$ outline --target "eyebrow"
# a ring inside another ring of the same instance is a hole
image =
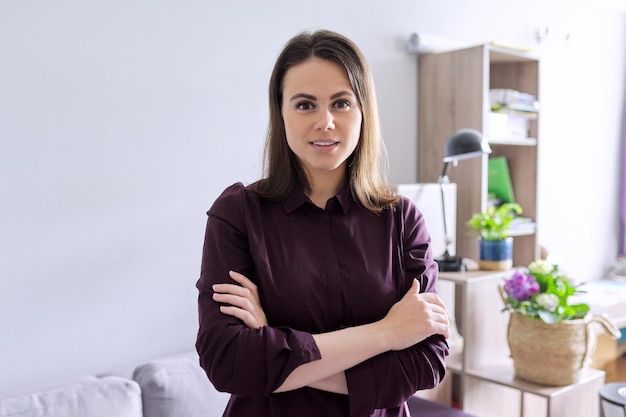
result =
[[[309,100],[316,101],[317,99],[318,98],[310,94],[304,93],[297,93],[288,100],[292,101],[297,99],[304,98]],[[355,95],[352,91],[348,90],[342,90],[330,96],[330,99],[333,100],[337,98],[342,97],[347,95],[355,97]]]

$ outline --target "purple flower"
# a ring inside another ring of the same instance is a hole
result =
[[[539,291],[539,285],[535,280],[534,276],[524,273],[523,271],[517,270],[510,279],[505,282],[504,288],[507,295],[517,300],[522,301],[528,300],[533,295],[537,294]]]

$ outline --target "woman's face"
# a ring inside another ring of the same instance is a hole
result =
[[[362,119],[362,111],[345,71],[341,66],[333,62],[313,57],[289,69],[283,79],[283,95],[282,112],[288,145],[298,158],[309,178],[332,173],[340,174],[342,179],[346,168],[346,160],[354,151],[359,141]]]

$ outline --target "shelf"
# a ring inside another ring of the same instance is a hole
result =
[[[537,138],[489,138],[488,141],[491,144],[505,145],[524,146],[537,146]]]
[[[486,210],[488,203],[488,171],[486,167],[490,158],[505,157],[507,161],[516,202],[522,206],[526,217],[537,218],[537,195],[538,179],[537,170],[541,137],[539,130],[539,115],[532,112],[513,112],[506,121],[492,120],[494,115],[507,116],[501,112],[492,112],[488,93],[493,89],[509,89],[529,94],[539,99],[539,59],[533,53],[489,44],[441,53],[420,55],[418,66],[418,102],[420,110],[418,117],[418,182],[436,182],[447,139],[454,132],[463,128],[472,128],[483,132],[491,146],[492,152],[488,157],[470,159],[462,161],[449,172],[450,182],[457,184],[457,213],[455,231],[456,256],[476,259],[478,252],[477,240],[467,234],[466,223],[474,213]],[[513,264],[518,265],[528,264],[538,257],[539,251],[537,228],[529,229],[524,228],[513,247]]]
[[[513,271],[487,271],[477,270],[475,271],[451,272],[439,272],[438,278],[440,279],[453,282],[458,285],[465,285],[482,282],[483,281],[500,280],[509,277]]]
[[[489,47],[489,58],[491,62],[506,63],[511,62],[515,62],[534,61],[538,60],[538,56],[530,52],[518,49],[519,48],[512,48],[491,44]]]
[[[490,113],[509,115],[521,117],[527,120],[536,120],[538,117],[538,113],[530,111],[524,111],[503,107],[496,110],[492,109]]]
[[[509,230],[508,235],[512,237],[527,236],[531,236],[535,234],[536,233],[536,229],[534,226],[532,229],[528,228],[516,230],[514,229]]]
[[[466,370],[464,384],[467,396],[464,406],[464,412],[483,417],[500,417],[504,415],[556,417],[598,417],[600,413],[600,405],[598,391],[605,383],[605,372],[594,369],[586,369],[577,383],[564,386],[548,386],[531,383],[515,377],[513,364],[509,360],[509,364],[501,364]],[[485,398],[497,398],[497,401],[484,402]]]
[[[536,231],[534,230],[521,230],[517,231],[511,231],[507,234],[511,237],[516,237],[527,236],[531,236],[535,235]]]
[[[489,382],[509,387],[524,392],[547,398],[553,398],[570,391],[577,386],[582,385],[599,378],[604,378],[605,372],[591,368],[584,370],[581,379],[575,384],[563,386],[548,386],[536,384],[517,378],[515,374],[512,362],[511,363],[491,366],[478,369],[472,369],[466,370],[466,375],[480,379]]]

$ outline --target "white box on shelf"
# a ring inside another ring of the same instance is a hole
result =
[[[522,115],[493,112],[490,112],[488,117],[487,130],[487,137],[497,139],[524,139],[528,137],[529,127],[528,122],[528,118]]]

